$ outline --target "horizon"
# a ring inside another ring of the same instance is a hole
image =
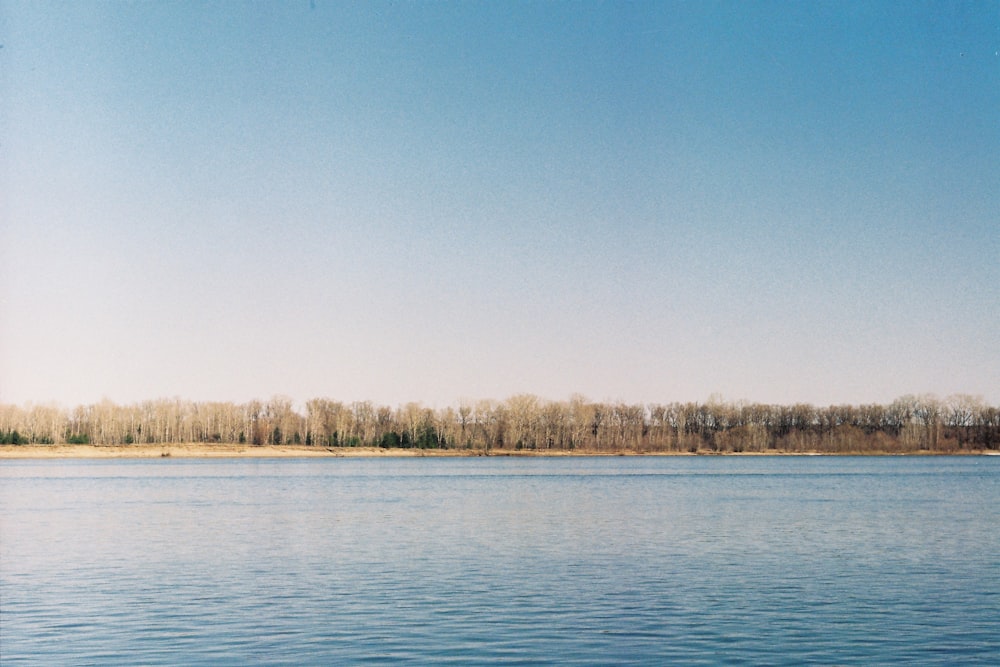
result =
[[[1000,406],[1000,4],[796,3],[338,3],[52,3],[15,0],[0,8],[0,404],[84,405],[162,400],[241,403],[283,396],[300,405],[312,398],[436,408],[526,394],[557,403],[579,393],[597,402],[664,403],[711,400],[779,405],[887,405],[904,396],[972,396]]]

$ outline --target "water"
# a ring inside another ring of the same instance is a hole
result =
[[[151,460],[7,461],[0,463],[0,654],[1,664],[406,664],[451,663],[576,664],[996,664],[1000,659],[1000,457],[939,458],[687,457],[683,458]]]

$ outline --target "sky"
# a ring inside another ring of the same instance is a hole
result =
[[[62,2],[3,0],[0,9],[0,404],[130,402],[166,397],[236,402],[280,396],[442,407],[526,393],[557,401],[578,393],[593,400],[664,403],[708,400],[829,404],[887,403],[906,394],[970,394],[1000,405],[1000,2],[670,2]]]

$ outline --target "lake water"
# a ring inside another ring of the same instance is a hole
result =
[[[5,461],[0,464],[0,657],[4,666],[27,664],[479,664],[992,664],[1000,663],[1000,457],[855,458],[825,457],[478,458],[214,460],[206,459]]]

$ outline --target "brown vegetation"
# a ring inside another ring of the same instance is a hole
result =
[[[708,402],[704,403],[637,404],[592,402],[578,396],[562,402],[546,401],[530,395],[518,395],[501,402],[482,401],[436,410],[412,402],[394,409],[365,402],[344,403],[326,399],[310,399],[299,412],[287,397],[246,403],[194,402],[175,399],[118,405],[108,401],[67,410],[54,406],[0,406],[0,444],[157,445],[184,442],[251,447],[363,448],[466,451],[470,453],[520,452],[525,453],[589,452],[594,453],[766,453],[770,452],[869,453],[956,452],[1000,449],[1000,409],[963,394],[942,400],[928,396],[900,398],[889,405],[827,406]]]

